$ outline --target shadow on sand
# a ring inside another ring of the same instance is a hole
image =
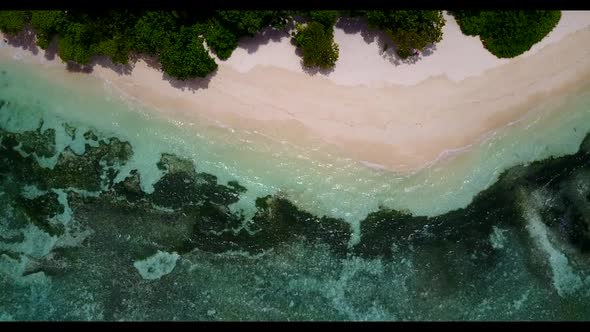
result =
[[[436,49],[436,44],[430,44],[416,55],[403,59],[397,54],[397,46],[392,41],[385,31],[374,29],[368,26],[366,20],[359,18],[342,17],[338,21],[335,26],[346,34],[353,34],[360,33],[366,43],[370,44],[371,43],[376,42],[379,47],[382,57],[386,59],[394,65],[409,64],[415,64],[420,60],[431,55]]]
[[[142,55],[132,53],[129,58],[129,62],[125,64],[114,63],[108,56],[98,55],[91,57],[89,63],[84,65],[78,64],[72,61],[67,61],[65,64],[67,71],[89,74],[93,72],[95,66],[99,66],[110,69],[120,75],[130,75],[133,71],[135,65],[138,60],[143,60],[149,67],[162,72],[162,78],[168,82],[173,87],[186,91],[186,90],[194,92],[198,90],[207,88],[210,81],[217,71],[210,73],[207,77],[191,79],[183,81],[173,78],[166,74],[161,70],[161,66],[156,56]],[[30,26],[26,26],[22,31],[15,35],[4,34],[4,41],[10,46],[28,51],[35,55],[39,55],[40,49],[36,43],[36,33]],[[51,61],[59,59],[58,55],[57,38],[54,38],[45,51],[44,58]],[[268,38],[276,38],[272,36]]]
[[[4,41],[9,45],[13,47],[20,48],[25,49],[23,50],[29,51],[35,55],[39,54],[39,48],[36,43],[36,33],[31,27],[27,25],[24,29],[17,34],[16,35],[4,34]]]
[[[109,57],[100,55],[93,56],[88,64],[82,65],[70,61],[66,62],[66,69],[71,72],[92,73],[96,65],[112,70],[120,75],[131,75],[137,61],[142,60],[151,68],[162,72],[162,78],[168,82],[172,87],[187,91],[195,92],[208,87],[211,80],[216,74],[217,69],[204,78],[197,78],[186,80],[176,79],[163,72],[157,57],[141,54],[130,54],[128,64],[115,64]],[[404,59],[400,58],[397,54],[397,49],[386,32],[370,28],[364,19],[357,18],[341,17],[334,27],[341,30],[346,34],[353,34],[360,33],[366,43],[376,42],[379,47],[382,56],[394,65],[407,64],[414,64],[421,59],[430,55],[436,50],[436,44],[430,44],[417,55]],[[282,30],[278,30],[268,27],[252,37],[244,37],[238,42],[238,47],[246,50],[249,54],[253,54],[263,45],[267,44],[271,41],[278,42],[285,38],[292,38],[290,32],[294,30],[295,22],[291,22]],[[4,35],[5,42],[11,46],[29,51],[35,55],[39,54],[39,48],[36,44],[36,32],[29,25],[16,35]],[[335,69],[309,68],[303,66],[303,60],[300,60],[301,66],[304,72],[312,77],[317,74],[328,75]],[[57,39],[54,38],[43,56],[48,60],[55,60],[58,53]],[[294,45],[293,39],[291,41],[295,54],[302,59],[302,51]]]
[[[291,38],[289,31],[294,30],[295,26],[294,22],[291,22],[286,25],[285,29],[279,30],[269,27],[262,30],[254,36],[250,37],[244,37],[240,39],[238,43],[238,47],[246,50],[249,54],[253,54],[258,50],[261,45],[267,45],[270,41],[277,42],[284,38]]]
[[[258,51],[259,47],[267,44],[270,42],[279,42],[284,38],[288,38],[294,49],[295,54],[302,59],[302,51],[297,47],[292,39],[291,32],[295,30],[295,22],[302,23],[306,21],[303,17],[295,17],[295,21],[289,22],[283,30],[279,30],[269,27],[262,30],[253,37],[243,37],[238,43],[238,48],[246,50],[248,54],[252,54]],[[335,70],[333,68],[328,69],[316,68],[308,68],[303,65],[303,59],[300,63],[302,70],[307,74],[312,76],[318,74],[327,75]]]
[[[403,64],[414,64],[426,57],[431,56],[436,49],[436,44],[430,44],[413,56],[403,59],[397,54],[397,48],[385,31],[374,29],[369,27],[365,19],[359,18],[341,17],[335,25],[335,28],[342,30],[345,34],[360,34],[365,42],[368,44],[376,42],[379,47],[381,56],[386,59],[392,64],[396,66]],[[294,23],[291,23],[286,31],[279,31],[267,29],[254,37],[246,38],[239,43],[239,47],[246,49],[250,53],[254,53],[260,45],[266,44],[270,41],[278,42],[283,38],[291,38],[289,31],[294,31]],[[317,67],[308,68],[303,65],[303,57],[302,50],[296,46],[292,39],[290,44],[293,45],[295,54],[301,59],[300,64],[303,72],[311,76],[319,74],[326,76],[333,72],[335,68],[326,69]]]
[[[172,77],[164,72],[161,65],[158,60],[158,57],[156,56],[141,54],[131,54],[129,63],[134,65],[137,61],[141,60],[146,63],[148,67],[157,70],[162,73],[162,78],[166,81],[173,87],[179,89],[183,91],[190,91],[194,93],[198,90],[207,88],[211,80],[217,73],[217,69],[210,73],[204,78],[196,78],[185,80],[180,80]]]

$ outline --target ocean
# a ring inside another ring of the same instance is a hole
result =
[[[590,145],[584,141],[590,131],[590,83],[562,96],[543,101],[519,121],[487,135],[480,143],[441,155],[441,160],[411,174],[397,174],[344,156],[326,146],[305,147],[272,140],[261,135],[210,123],[166,118],[163,113],[122,95],[108,83],[85,73],[64,74],[63,67],[48,64],[43,67],[0,56],[0,320],[523,320],[540,319],[587,320],[590,316],[590,265],[587,257],[590,247]]]

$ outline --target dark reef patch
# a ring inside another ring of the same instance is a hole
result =
[[[0,187],[4,190],[0,200],[2,227],[10,233],[0,235],[0,243],[7,246],[25,241],[23,230],[31,225],[59,240],[50,252],[42,257],[32,258],[22,275],[31,276],[40,273],[50,277],[53,282],[64,287],[81,279],[92,289],[101,289],[94,300],[103,304],[102,319],[121,319],[130,308],[125,299],[148,281],[142,279],[132,264],[160,251],[177,253],[184,257],[204,255],[212,260],[227,259],[237,252],[257,262],[262,256],[279,255],[295,260],[291,248],[301,245],[311,248],[324,248],[335,261],[354,260],[396,262],[410,256],[414,263],[412,284],[417,293],[440,301],[472,289],[483,290],[495,281],[497,270],[505,265],[514,253],[526,257],[524,268],[534,287],[550,287],[551,278],[546,261],[534,247],[523,210],[522,196],[538,192],[547,198],[547,204],[539,208],[539,215],[556,242],[567,246],[586,259],[590,248],[590,134],[586,138],[577,153],[514,167],[502,173],[497,182],[474,197],[468,206],[434,217],[414,216],[405,212],[382,208],[368,215],[361,223],[360,242],[351,246],[352,227],[343,220],[326,216],[316,216],[299,208],[280,193],[256,198],[254,217],[247,219],[241,211],[235,212],[230,208],[247,189],[236,181],[220,184],[216,176],[198,171],[193,162],[171,154],[163,154],[156,166],[163,172],[150,194],[142,191],[140,171],[132,170],[121,182],[113,183],[122,168],[133,156],[133,146],[115,137],[99,138],[100,133],[86,131],[83,136],[97,144],[86,144],[84,153],[78,154],[68,147],[60,152],[56,151],[54,129],[41,130],[42,124],[35,130],[15,134],[0,128]],[[59,189],[66,193],[71,222],[63,225],[55,217],[67,211],[59,200]],[[1,247],[0,259],[22,259],[23,251]],[[366,297],[358,298],[359,303],[375,297],[386,303],[389,299],[374,288],[368,287]],[[519,251],[503,251],[502,235],[521,245]],[[56,157],[57,162],[52,169],[40,167],[37,157]],[[74,126],[63,124],[66,132],[72,140],[79,131]],[[374,280],[373,274],[362,272],[352,275],[361,280]],[[27,185],[40,190],[34,197],[23,195]],[[75,244],[64,244],[59,241],[66,238]],[[109,285],[102,284],[103,280],[117,280]],[[498,244],[491,240],[499,236]],[[423,310],[433,310],[425,304]]]
[[[67,123],[63,123],[63,126],[67,134],[72,140],[75,139],[76,129],[76,127],[72,125]]]
[[[24,211],[31,221],[32,223],[52,236],[61,236],[64,232],[63,225],[59,224],[54,224],[50,222],[50,219],[64,212],[64,207],[58,202],[58,195],[53,192],[47,193],[32,199],[22,197],[18,197],[15,201],[15,205]]]
[[[589,168],[588,137],[578,153],[515,167],[504,172],[493,186],[476,195],[469,206],[431,218],[416,216],[398,211],[384,209],[371,213],[361,223],[361,241],[351,249],[347,247],[352,233],[350,226],[341,219],[315,216],[299,209],[287,199],[277,195],[257,198],[256,202],[257,212],[251,220],[244,220],[243,214],[231,212],[229,205],[235,203],[246,189],[234,180],[221,185],[214,175],[197,172],[192,162],[169,154],[163,154],[157,165],[164,175],[154,184],[154,192],[147,194],[141,190],[139,172],[135,169],[121,182],[113,184],[119,168],[127,162],[133,153],[131,145],[114,137],[101,140],[91,130],[83,134],[85,138],[98,141],[98,146],[86,145],[84,154],[78,155],[68,146],[60,153],[53,169],[41,168],[32,156],[24,156],[14,150],[20,149],[28,154],[49,157],[55,154],[55,130],[49,129],[42,132],[40,127],[36,130],[17,134],[0,130],[1,144],[0,171],[26,184],[35,185],[42,190],[67,189],[71,208],[76,216],[92,206],[94,210],[127,216],[139,213],[153,216],[154,223],[159,219],[162,227],[183,224],[184,236],[176,235],[176,240],[163,245],[161,249],[187,252],[196,248],[212,252],[239,250],[256,253],[301,240],[328,244],[339,255],[357,255],[368,258],[395,259],[398,254],[414,247],[444,247],[454,252],[476,255],[480,259],[473,266],[493,266],[495,251],[487,240],[494,226],[502,227],[516,233],[522,232],[522,214],[516,198],[517,188],[542,188],[551,192],[556,203],[546,211],[544,220],[547,225],[567,234],[570,243],[584,251],[588,251],[588,213],[582,213],[578,204],[572,204],[571,191],[561,189],[572,177]],[[63,212],[55,194],[51,192],[34,199],[20,198],[16,201],[36,224],[52,234],[59,231],[48,227],[44,220]],[[70,190],[75,189],[101,193],[96,197],[82,197]],[[68,124],[66,130],[72,138],[75,133],[75,128]],[[143,235],[161,227],[152,224]],[[452,270],[453,262],[447,261],[447,266]],[[116,222],[117,227],[123,227],[123,223]]]

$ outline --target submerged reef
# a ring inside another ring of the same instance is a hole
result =
[[[42,124],[35,131],[13,132],[0,128],[0,320],[198,320],[301,319],[305,320],[524,319],[588,319],[590,315],[589,295],[590,205],[590,134],[586,137],[577,153],[522,165],[504,171],[495,184],[476,195],[468,206],[434,217],[414,216],[410,213],[384,208],[369,214],[361,223],[360,242],[351,245],[352,228],[345,220],[308,213],[279,193],[255,199],[256,213],[250,219],[230,208],[247,189],[235,181],[220,183],[215,175],[199,172],[192,161],[164,152],[157,165],[162,174],[149,194],[142,189],[139,170],[118,174],[134,155],[130,143],[90,130],[81,134],[74,124],[42,130]],[[55,143],[56,130],[63,130],[71,138],[82,134],[86,141],[83,154],[68,146],[58,152]],[[40,161],[53,158],[56,162],[49,168]]]

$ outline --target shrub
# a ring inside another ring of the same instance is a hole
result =
[[[339,52],[338,45],[334,42],[332,32],[326,31],[325,27],[320,23],[313,21],[306,26],[297,25],[297,31],[294,38],[297,45],[302,48],[303,56],[303,63],[305,67],[318,67],[326,69],[334,66],[338,58]]]
[[[217,65],[211,57],[203,45],[204,40],[196,34],[193,28],[182,27],[178,34],[175,34],[172,38],[169,45],[160,53],[160,61],[162,65],[162,69],[171,76],[183,80],[195,77],[205,77],[216,69]]]
[[[0,11],[0,30],[6,33],[11,34],[16,34],[22,30],[25,26],[28,20],[29,13],[26,11]]]
[[[333,27],[338,19],[339,16],[339,12],[334,10],[324,10],[320,11],[310,11],[310,16],[311,20],[315,21],[322,24],[327,30],[328,31],[332,31]]]
[[[238,44],[238,40],[235,35],[216,20],[212,20],[211,24],[210,24],[205,33],[205,38],[209,47],[216,53],[218,57],[222,60],[228,59],[236,48]]]
[[[394,11],[366,11],[367,22],[373,27],[380,29],[385,30],[397,46],[398,55],[402,58],[406,58],[413,54],[416,49],[420,50],[433,43],[442,41],[442,29],[445,23],[443,16],[441,11],[415,10],[398,10]]]
[[[31,24],[37,33],[37,45],[43,49],[47,49],[51,40],[58,32],[63,26],[66,20],[64,11],[32,11],[31,16]]]
[[[491,53],[500,58],[509,58],[517,56],[527,51],[535,44],[542,40],[557,24],[561,17],[561,11],[555,11],[529,10],[523,11],[475,11],[455,11],[453,14],[457,21],[463,33],[474,36],[479,35],[483,44]]]

